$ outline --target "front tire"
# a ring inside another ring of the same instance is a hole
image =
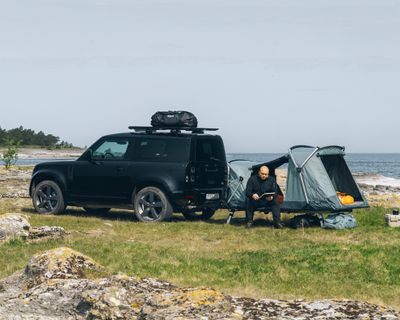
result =
[[[156,222],[169,220],[172,216],[173,212],[173,209],[167,197],[163,191],[156,187],[145,187],[138,192],[135,197],[134,202],[134,206],[135,214],[140,221],[145,222]]]
[[[32,196],[33,205],[36,211],[41,214],[57,214],[63,212],[65,208],[64,198],[61,189],[57,183],[51,180],[44,180],[37,184],[34,190],[33,197]]]

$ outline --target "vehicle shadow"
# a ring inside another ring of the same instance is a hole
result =
[[[108,212],[100,212],[95,210],[91,210],[87,211],[80,208],[68,207],[63,213],[55,215],[47,215],[50,216],[60,216],[83,217],[93,217],[102,219],[106,220],[110,220],[129,221],[133,222],[142,223],[137,218],[133,210],[112,209]],[[169,222],[181,222],[186,221],[183,215],[175,214]],[[34,215],[41,215],[36,212],[34,208],[22,208],[21,212],[28,213]]]
[[[94,210],[86,211],[77,207],[68,207],[62,214],[54,215],[47,215],[50,216],[56,216],[87,217],[91,217],[115,221],[117,220],[122,221],[129,221],[139,223],[143,223],[138,220],[133,210],[112,209],[108,212],[104,213]],[[199,219],[189,220],[179,213],[175,213],[167,223],[191,222],[195,223],[200,221],[206,223],[218,225],[226,225],[228,215],[225,217],[221,216],[214,217],[208,220],[203,220]],[[253,228],[264,227],[273,227],[272,221],[268,219],[268,215],[263,218],[255,218],[253,224]],[[237,214],[231,219],[230,226],[239,227],[244,227],[246,223],[245,218],[242,214]],[[30,208],[26,207],[21,210],[22,212],[34,215],[39,215],[34,208]]]
[[[129,221],[138,222],[138,221],[133,211],[125,210],[111,210],[108,212],[104,213],[93,210],[94,211],[86,211],[82,209],[78,208],[67,208],[63,213],[55,215],[47,215],[50,216],[63,216],[86,217],[91,217],[100,218],[106,220],[116,220]],[[22,212],[28,213],[36,215],[41,215],[32,208],[22,208]]]
[[[224,218],[220,215],[205,221],[204,222],[212,224],[227,225],[238,227],[245,227],[246,223],[245,212],[236,212],[228,225],[227,223],[228,217],[228,213]],[[253,223],[252,228],[264,227],[262,228],[268,227],[273,228],[274,226],[272,219],[272,213],[269,212],[263,215],[259,215],[255,217]],[[282,217],[282,222],[283,226],[287,226],[286,217]]]
[[[216,218],[205,221],[204,222],[212,224],[223,225],[238,227],[244,228],[246,224],[246,219],[242,217],[233,217],[229,224],[227,224],[227,218],[223,219],[224,218]],[[264,218],[265,219],[259,218],[255,218],[257,219],[254,219],[252,227],[254,228],[263,227],[273,227],[273,222]]]

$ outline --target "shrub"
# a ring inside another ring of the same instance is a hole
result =
[[[4,163],[6,169],[8,169],[13,165],[15,164],[18,159],[18,154],[19,142],[17,142],[11,139],[7,139],[6,141],[6,145],[7,149],[6,149],[1,156],[1,159]]]

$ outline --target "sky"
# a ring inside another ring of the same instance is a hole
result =
[[[20,126],[52,134],[81,147],[90,145],[103,134],[128,131],[129,125],[149,125],[152,114],[159,110],[187,110],[196,114],[200,127],[218,127],[228,153],[252,152],[257,153],[284,152],[293,145],[302,144],[321,146],[333,144],[345,146],[348,152],[400,152],[400,89],[400,1],[390,0],[259,0],[164,0],[0,0],[0,127],[10,129]]]

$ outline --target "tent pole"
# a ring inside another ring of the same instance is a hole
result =
[[[314,150],[307,158],[302,164],[300,167],[301,168],[305,167],[304,166],[319,149],[317,146]]]
[[[302,171],[300,171],[299,174],[300,179],[303,191],[306,201],[307,204],[309,204],[309,200],[306,190],[304,181]]]

